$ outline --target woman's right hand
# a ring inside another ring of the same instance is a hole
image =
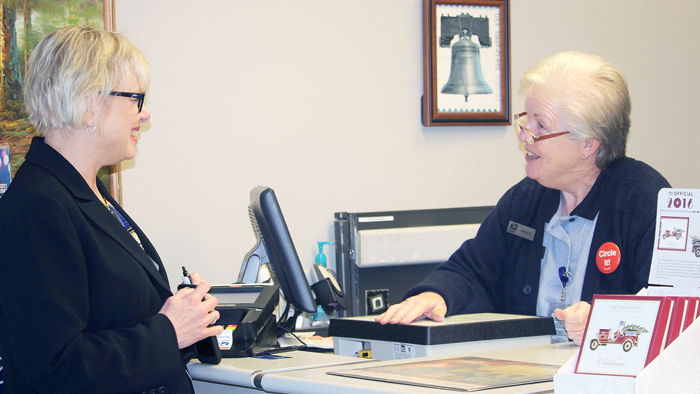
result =
[[[209,326],[215,323],[220,317],[219,312],[214,309],[218,304],[217,298],[208,294],[211,286],[207,281],[197,281],[197,288],[184,288],[180,290],[172,296],[168,298],[159,312],[169,318],[174,327],[176,333],[179,350],[187,347],[207,337],[220,334],[223,330],[222,326]]]
[[[374,320],[383,325],[388,324],[409,324],[419,317],[424,316],[435,321],[440,322],[444,320],[447,308],[444,299],[439,294],[432,292],[425,292],[409,298],[405,300],[401,303],[390,306],[387,311]]]

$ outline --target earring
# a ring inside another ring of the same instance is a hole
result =
[[[94,124],[91,131],[88,131],[90,127],[89,125],[86,125],[86,133],[89,135],[93,135],[95,133],[96,129],[96,124]]]
[[[584,159],[586,158],[585,152],[584,154],[583,152],[581,157]]]

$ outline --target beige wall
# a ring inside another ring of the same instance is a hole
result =
[[[333,212],[422,209],[495,204],[504,191],[524,176],[524,155],[511,126],[424,128],[420,122],[420,98],[422,94],[422,8],[420,0],[278,0],[256,1],[228,0],[116,0],[116,26],[140,46],[150,63],[152,76],[146,102],[153,118],[142,130],[136,159],[126,163],[123,178],[125,207],[157,246],[174,284],[179,281],[180,265],[202,273],[210,282],[223,283],[235,280],[242,258],[254,241],[247,214],[249,190],[257,185],[271,186],[276,192],[304,266],[312,265],[318,241],[333,240]],[[627,153],[659,169],[675,187],[700,188],[697,152],[700,147],[698,87],[700,2],[632,0],[513,0],[511,6],[511,56],[514,112],[523,109],[523,97],[517,93],[518,77],[538,60],[562,50],[579,50],[599,54],[616,64],[628,78],[633,100],[633,125]],[[334,267],[334,252],[328,249],[330,267]]]

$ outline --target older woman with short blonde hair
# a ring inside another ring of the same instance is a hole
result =
[[[617,68],[599,56],[576,52],[564,52],[546,58],[525,73],[521,80],[521,88],[526,94],[525,111],[515,115],[515,128],[524,147],[527,177],[507,191],[481,226],[475,238],[467,241],[433,273],[407,293],[403,302],[393,306],[376,320],[383,324],[409,323],[421,315],[440,321],[447,315],[481,312],[492,312],[555,317],[563,335],[555,336],[554,341],[572,340],[579,345],[581,341],[593,294],[633,294],[647,285],[653,245],[657,198],[660,188],[671,187],[664,177],[645,163],[626,157],[625,152],[630,125],[631,102],[626,80]],[[602,254],[616,256],[605,264],[597,257]]]

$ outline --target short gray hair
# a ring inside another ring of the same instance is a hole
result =
[[[55,31],[45,36],[37,45],[30,56],[24,89],[25,106],[31,123],[36,127],[37,134],[41,136],[55,129],[74,129],[86,127],[84,118],[87,111],[93,110],[100,101],[128,77],[134,77],[143,90],[148,84],[148,66],[145,58],[132,41],[120,34],[98,29],[79,27],[67,27]]]
[[[545,94],[549,94],[560,101],[561,121],[574,137],[582,139],[593,139],[601,142],[595,165],[602,169],[618,158],[625,156],[627,139],[630,127],[631,100],[626,80],[619,70],[600,56],[571,51],[556,54],[542,60],[524,74],[520,81],[521,92],[526,92],[530,87],[534,86]]]

